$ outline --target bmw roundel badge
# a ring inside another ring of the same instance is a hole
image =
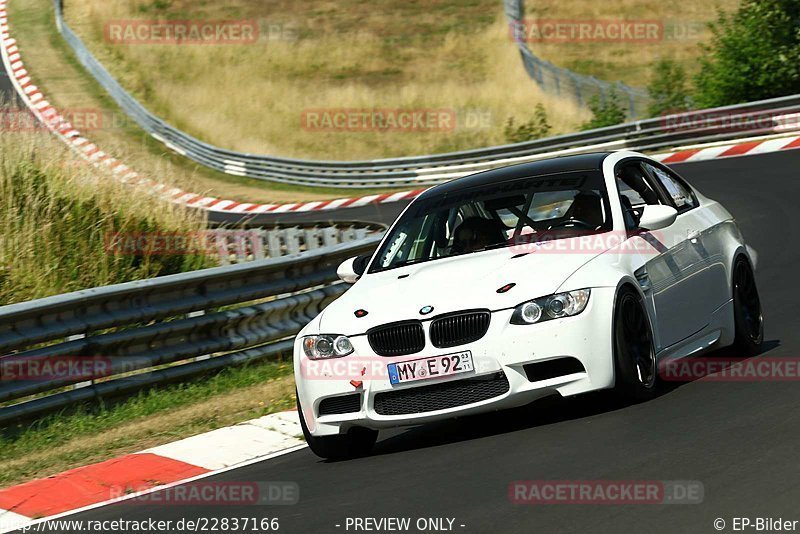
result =
[[[434,308],[433,307],[428,305],[423,307],[419,310],[419,313],[423,315],[426,315],[432,312]]]

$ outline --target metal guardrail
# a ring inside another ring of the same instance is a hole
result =
[[[332,226],[323,226],[313,225],[303,228],[299,226],[291,226],[282,228],[228,229],[212,229],[191,234],[179,235],[171,247],[175,253],[189,253],[193,250],[201,249],[217,257],[222,265],[285,256],[332,246],[342,243],[362,240],[377,233],[382,233],[385,228],[376,224],[359,226],[343,224]],[[135,253],[146,248],[149,243],[146,235],[143,243],[137,240],[138,235],[119,234],[111,237],[106,246],[111,250],[123,254],[129,251]],[[162,237],[156,234],[155,238]]]
[[[285,355],[291,357],[292,337],[330,302],[346,291],[346,284],[337,283],[336,268],[344,259],[373,251],[381,237],[375,237],[294,255],[97,288],[0,307],[0,394],[0,424],[55,412],[73,403],[140,390],[153,385],[194,376],[231,366]],[[30,370],[57,369],[59,364],[91,364],[91,377],[80,371],[33,376]]]
[[[671,117],[662,117],[626,123],[614,126],[520,143],[433,155],[357,161],[313,161],[242,153],[213,146],[178,130],[150,112],[121,87],[64,21],[61,0],[54,0],[58,29],[81,63],[129,116],[147,132],[172,150],[202,165],[228,174],[299,185],[350,188],[389,187],[410,187],[432,185],[463,175],[503,165],[536,159],[556,153],[572,153],[602,150],[653,150],[676,146],[689,141],[694,143],[717,141],[775,132],[776,124],[766,124],[762,121],[750,128],[723,129],[712,127],[670,128]],[[706,110],[697,113],[724,114],[733,119],[745,117],[750,113],[765,110],[788,114],[800,112],[800,94],[792,96]]]
[[[510,28],[510,32],[519,50],[526,72],[545,92],[571,97],[581,106],[585,105],[594,97],[598,97],[603,104],[612,92],[618,94],[627,105],[629,117],[641,116],[646,113],[649,97],[648,92],[641,88],[632,87],[620,82],[611,83],[592,76],[581,75],[570,70],[556,66],[551,63],[536,56],[526,43],[525,36],[526,23],[525,18],[524,0],[504,0],[504,9]]]

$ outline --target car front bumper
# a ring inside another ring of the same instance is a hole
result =
[[[335,435],[355,426],[377,429],[415,425],[438,420],[525,405],[539,398],[554,394],[566,396],[612,387],[614,383],[612,328],[615,288],[593,288],[587,307],[582,313],[573,317],[551,320],[531,325],[511,325],[512,309],[493,312],[487,333],[478,341],[464,345],[443,349],[433,347],[426,334],[426,347],[421,353],[399,357],[382,357],[374,354],[365,335],[351,337],[355,352],[348,356],[322,362],[309,360],[303,353],[298,335],[294,349],[295,374],[300,404],[310,432],[316,436]],[[474,372],[395,385],[390,384],[386,367],[389,363],[467,351],[471,352],[475,368]],[[526,365],[571,357],[579,361],[584,370],[543,379],[527,378]],[[356,411],[319,415],[320,403],[327,399],[359,395]],[[402,413],[387,415],[385,400],[389,391],[395,407],[399,406]],[[451,396],[446,408],[436,410],[438,394]],[[453,394],[458,396],[457,405],[453,406]],[[506,389],[502,376],[508,382]]]

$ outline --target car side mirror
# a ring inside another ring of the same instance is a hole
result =
[[[642,229],[652,231],[668,227],[674,223],[678,214],[677,210],[671,206],[661,205],[646,205],[643,210],[639,222],[639,227]]]
[[[352,284],[356,282],[365,271],[369,260],[370,256],[358,256],[345,260],[337,269],[337,276],[344,282]]]

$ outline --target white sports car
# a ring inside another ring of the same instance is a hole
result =
[[[716,202],[701,195],[672,170],[634,151],[562,157],[482,172],[433,187],[416,198],[389,229],[373,256],[353,258],[340,265],[338,275],[353,286],[298,333],[294,349],[298,405],[306,440],[314,453],[326,459],[367,454],[376,441],[378,429],[410,425],[522,405],[549,394],[568,396],[609,388],[635,401],[655,395],[660,362],[734,344],[741,355],[757,353],[763,339],[763,319],[754,277],[755,254],[747,246],[731,214]]]

